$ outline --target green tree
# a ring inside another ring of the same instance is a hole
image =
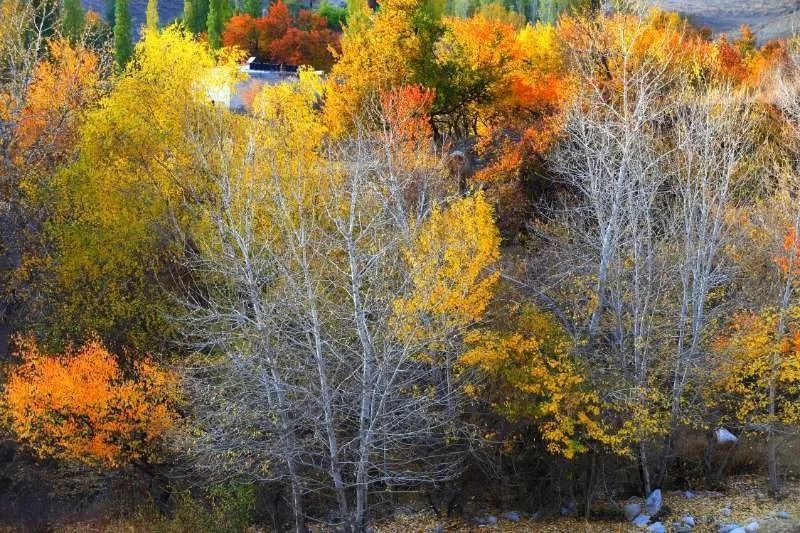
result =
[[[116,0],[115,9],[114,36],[114,48],[115,58],[118,66],[122,68],[126,65],[132,56],[133,51],[132,36],[132,24],[128,0]]]
[[[262,14],[262,0],[245,0],[244,5],[244,12],[256,18],[260,17]]]
[[[159,26],[158,0],[148,0],[146,11],[146,25],[147,29],[153,31],[157,31]]]
[[[115,19],[115,14],[116,0],[105,0],[105,8],[104,15],[108,23],[113,26]]]
[[[62,24],[62,30],[65,36],[73,43],[77,42],[80,38],[83,32],[85,24],[85,13],[81,5],[80,0],[64,0]]]
[[[227,2],[224,0],[210,0],[207,18],[208,41],[212,49],[218,49],[221,44],[221,37],[224,24],[225,13],[227,10]]]

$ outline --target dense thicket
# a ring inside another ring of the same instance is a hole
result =
[[[693,28],[675,14],[629,8],[603,13],[590,3],[522,2],[514,13],[498,3],[469,7],[418,0],[385,0],[377,11],[352,5],[340,37],[322,15],[272,4],[263,17],[257,1],[236,15],[228,2],[187,2],[184,23],[159,28],[155,2],[135,48],[125,1],[117,0],[114,30],[73,4],[3,0],[0,4],[0,332],[13,336],[4,374],[2,410],[7,438],[34,456],[150,480],[153,496],[164,508],[184,502],[189,482],[217,487],[207,493],[212,509],[222,490],[245,509],[255,486],[276,501],[273,526],[304,530],[311,519],[359,532],[405,494],[445,495],[451,512],[476,487],[512,485],[521,506],[568,509],[579,499],[588,515],[596,498],[721,482],[730,450],[719,449],[721,427],[755,442],[773,495],[779,496],[788,453],[781,453],[800,424],[800,168],[800,44],[793,39],[759,46],[746,27],[735,41]],[[248,52],[276,62],[311,63],[293,82],[257,88],[243,112],[231,112],[214,97],[242,81],[239,64]]]

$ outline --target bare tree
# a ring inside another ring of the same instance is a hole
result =
[[[459,474],[463,459],[465,432],[457,430],[461,389],[456,379],[447,387],[444,376],[454,376],[454,359],[434,360],[425,356],[431,344],[449,342],[460,332],[424,330],[424,335],[409,335],[398,330],[394,302],[414,289],[403,253],[432,207],[443,200],[436,185],[444,179],[444,161],[434,156],[429,167],[402,164],[394,150],[391,131],[362,127],[350,138],[309,151],[290,142],[264,143],[264,137],[287,139],[297,135],[281,116],[252,119],[243,137],[234,142],[224,128],[219,128],[214,157],[204,158],[212,189],[208,195],[194,195],[192,210],[209,223],[193,237],[195,251],[187,265],[199,282],[187,304],[186,329],[198,355],[198,364],[186,370],[196,427],[187,437],[196,460],[210,471],[284,481],[291,486],[296,530],[304,529],[303,495],[313,492],[334,494],[337,508],[335,520],[349,530],[364,530],[369,519],[370,495],[379,488],[415,489],[421,485],[452,479]]]

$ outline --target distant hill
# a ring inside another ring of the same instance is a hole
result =
[[[736,33],[742,24],[747,24],[755,31],[761,41],[782,37],[800,31],[800,1],[796,0],[648,0],[650,3],[671,11],[676,11],[684,14],[698,26],[706,26],[717,32]],[[159,11],[162,22],[168,22],[180,16],[183,8],[183,0],[159,0]],[[144,22],[147,0],[130,0],[131,10],[135,28],[140,27]],[[84,6],[102,14],[105,10],[105,0],[83,0]]]
[[[182,14],[183,6],[183,0],[159,0],[159,16],[162,23],[167,23],[177,18]],[[130,0],[130,7],[134,28],[138,28],[145,23],[145,13],[147,0]],[[82,0],[84,7],[104,15],[106,10],[106,5],[105,0]]]
[[[697,26],[706,26],[719,33],[737,33],[741,25],[746,24],[754,30],[760,41],[764,41],[787,36],[800,31],[800,2],[796,0],[650,0],[650,3],[658,5],[667,10],[683,13]]]

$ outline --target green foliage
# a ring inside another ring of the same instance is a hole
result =
[[[198,494],[187,490],[179,492],[174,496],[175,508],[171,516],[166,517],[154,508],[141,513],[137,520],[143,528],[156,533],[177,533],[205,531],[219,533],[240,533],[246,531],[253,525],[256,496],[256,486],[236,483],[212,484]]]
[[[207,27],[209,43],[212,49],[218,49],[221,45],[221,38],[225,23],[227,19],[226,15],[229,11],[229,5],[227,0],[210,0],[207,18]]]
[[[245,0],[244,5],[243,11],[248,14],[255,18],[262,16],[263,4],[263,0]]]
[[[128,0],[116,0],[115,7],[114,38],[114,54],[117,65],[121,69],[125,67],[130,60],[133,54],[132,29],[132,24]]]
[[[324,17],[327,21],[329,28],[336,31],[340,31],[344,28],[346,21],[348,12],[347,8],[340,8],[332,5],[325,0],[320,6],[318,11],[320,15]]]
[[[63,34],[73,43],[79,41],[84,30],[85,24],[85,13],[81,5],[80,0],[65,0],[63,9],[62,28]]]

